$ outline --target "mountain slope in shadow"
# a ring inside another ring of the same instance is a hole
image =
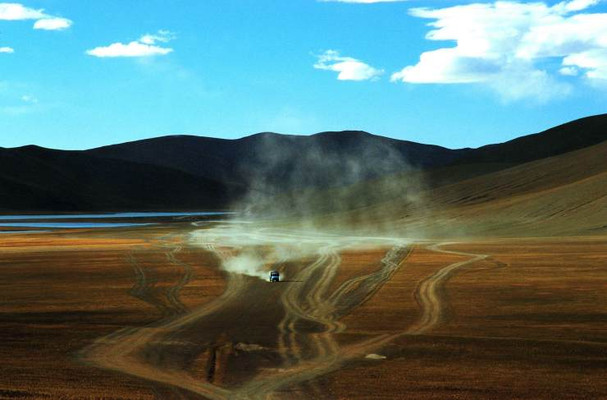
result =
[[[270,200],[303,190],[332,194],[339,189],[341,198],[355,192],[354,201],[345,202],[351,208],[373,207],[373,203],[391,203],[391,207],[409,209],[403,216],[412,213],[408,198],[416,193],[391,192],[392,184],[380,188],[364,182],[379,182],[389,178],[391,182],[413,177],[417,185],[414,190],[429,194],[428,206],[445,207],[469,207],[480,202],[491,202],[520,195],[517,191],[530,185],[529,176],[545,185],[553,179],[555,188],[566,181],[567,171],[556,172],[540,163],[534,167],[547,172],[544,178],[522,166],[589,148],[607,140],[607,115],[599,115],[571,122],[540,133],[481,148],[452,150],[442,147],[386,138],[359,131],[325,132],[310,136],[296,136],[262,133],[235,140],[218,139],[190,136],[169,136],[108,146],[84,151],[61,151],[32,146],[0,150],[0,210],[8,212],[65,211],[107,211],[228,209],[259,193]],[[600,159],[578,154],[578,161],[570,161],[569,175],[576,179],[586,179],[573,173],[576,162],[582,163],[587,172],[605,163]],[[401,186],[409,187],[411,182],[401,181]],[[584,157],[595,160],[593,167]],[[364,197],[363,192],[376,194]]]
[[[234,140],[192,136],[169,136],[114,145],[89,150],[85,153],[100,157],[117,159],[140,163],[174,168],[191,174],[221,181],[248,184],[252,176],[266,174],[264,178],[272,180],[278,185],[282,185],[293,171],[305,168],[301,165],[309,161],[333,160],[333,166],[345,174],[348,166],[354,158],[360,159],[361,165],[366,161],[372,162],[371,153],[376,152],[380,157],[382,151],[387,151],[404,161],[383,172],[388,173],[399,172],[406,168],[425,168],[447,164],[468,153],[469,149],[453,150],[442,147],[392,139],[374,135],[360,131],[321,132],[311,136],[282,135],[266,132]],[[307,169],[314,168],[314,165],[305,165]],[[360,178],[370,178],[372,174]]]
[[[197,209],[201,203],[207,209],[218,209],[224,207],[229,200],[228,196],[229,188],[223,183],[187,174],[181,171],[150,165],[146,165],[120,160],[102,159],[79,152],[51,150],[33,146],[11,149],[0,149],[0,209],[6,211],[34,212],[43,211],[103,211]]]
[[[376,215],[376,226],[386,226],[418,236],[436,237],[487,236],[553,236],[589,234],[607,234],[607,140],[599,144],[490,173],[427,189],[419,194],[421,201],[407,203],[394,199],[380,205],[373,205],[357,211],[358,213]]]

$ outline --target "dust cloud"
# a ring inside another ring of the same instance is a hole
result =
[[[277,220],[284,219],[303,227],[351,229],[353,224],[359,227],[377,225],[382,213],[388,211],[376,207],[389,201],[405,205],[413,206],[422,204],[421,196],[423,185],[419,175],[409,164],[399,149],[386,140],[361,132],[335,132],[330,134],[316,135],[304,142],[297,137],[264,134],[251,150],[256,156],[240,171],[248,183],[248,193],[233,207],[248,219]]]
[[[414,239],[404,237],[349,235],[323,232],[316,230],[305,230],[275,227],[269,225],[221,223],[206,229],[200,229],[190,233],[189,242],[193,245],[202,246],[216,255],[225,271],[229,273],[245,275],[267,280],[269,270],[279,270],[283,280],[289,278],[286,274],[286,264],[293,261],[302,262],[314,262],[314,260],[326,260],[332,257],[338,258],[341,252],[349,249],[402,248],[410,244]]]
[[[359,132],[330,133],[345,136],[327,138],[327,134],[317,135],[310,140],[300,141],[298,137],[269,134],[263,134],[250,150],[253,156],[241,172],[248,183],[248,192],[233,207],[233,219],[192,233],[191,241],[208,249],[216,254],[226,272],[247,275],[266,279],[269,270],[278,269],[284,274],[284,264],[290,261],[312,260],[351,248],[405,246],[421,233],[398,224],[398,214],[405,209],[423,210],[423,183],[414,169],[407,162],[400,151],[384,140]]]

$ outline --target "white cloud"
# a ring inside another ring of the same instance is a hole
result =
[[[173,32],[166,30],[160,30],[155,34],[147,34],[143,36],[139,39],[140,42],[145,44],[152,45],[156,44],[157,42],[166,43],[176,38],[176,36]]]
[[[174,50],[170,48],[164,48],[157,46],[145,44],[137,41],[134,41],[127,44],[119,43],[114,43],[108,46],[95,48],[87,51],[88,55],[99,57],[145,57],[159,55],[166,55]]]
[[[457,48],[445,48],[427,52],[421,54],[419,63],[414,66],[409,66],[391,76],[391,81],[396,81],[400,80],[411,83],[465,83],[482,82],[490,79],[491,72],[497,72],[497,67],[489,60],[481,59],[470,56],[464,56],[459,52]]]
[[[563,7],[565,11],[579,11],[587,8],[597,4],[601,1],[599,0],[571,0],[573,1],[559,3],[556,7]]]
[[[86,51],[86,54],[97,57],[147,57],[161,55],[166,55],[174,51],[172,48],[159,46],[157,43],[167,43],[175,38],[175,34],[169,31],[161,30],[154,34],[146,34],[136,41],[132,41],[126,44],[118,42],[105,46],[98,47]]]
[[[65,18],[54,17],[50,18],[41,19],[37,20],[32,28],[39,30],[63,30],[68,28],[74,23],[70,20]]]
[[[58,17],[45,13],[43,9],[34,9],[26,7],[19,3],[0,3],[0,20],[18,21],[19,20],[36,20],[33,27],[34,29],[51,30],[60,30],[69,28],[73,22],[66,18]]]
[[[559,69],[559,73],[562,75],[569,76],[577,76],[579,72],[577,68],[573,67],[564,67]]]
[[[586,77],[590,79],[594,79],[607,80],[607,48],[603,49],[592,49],[571,54],[563,59],[563,65],[572,68],[578,67],[577,68],[586,70]]]
[[[15,3],[0,3],[0,20],[22,20],[37,19],[46,18],[47,16],[42,9],[37,10],[25,7],[21,4]]]
[[[559,98],[568,95],[571,91],[571,85],[559,81],[545,71],[532,68],[523,64],[507,66],[497,78],[486,82],[489,88],[500,94],[502,100],[507,103],[527,99],[532,99],[539,103],[545,103],[555,98]]]
[[[14,49],[10,47],[0,47],[0,53],[10,54],[14,53]]]
[[[328,50],[318,56],[318,61],[314,64],[314,68],[324,70],[328,70],[338,72],[337,80],[350,80],[359,81],[376,79],[385,71],[374,68],[363,62],[353,58],[340,56],[339,52],[332,50]]]
[[[564,95],[570,91],[570,86],[557,80],[558,75],[575,76],[578,72],[590,80],[607,79],[607,13],[590,13],[583,10],[599,3],[599,0],[571,0],[549,6],[544,2],[524,3],[513,1],[498,1],[494,3],[479,3],[435,9],[415,8],[409,12],[415,17],[433,19],[428,25],[434,28],[425,36],[430,41],[455,41],[455,46],[442,48],[422,53],[417,64],[408,66],[390,76],[393,81],[416,83],[476,83],[488,86],[499,93],[506,100],[516,100],[529,97],[547,101],[547,93],[553,96]],[[562,65],[554,65],[555,60]]]

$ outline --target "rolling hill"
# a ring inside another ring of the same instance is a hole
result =
[[[426,187],[418,193],[418,200],[406,202],[393,197],[380,204],[371,205],[358,213],[376,216],[376,225],[407,232],[412,235],[432,237],[491,236],[553,236],[607,233],[607,140],[597,144],[491,172],[449,182],[445,178],[441,184]],[[458,172],[460,166],[454,165],[440,170],[443,177],[448,176],[450,167]],[[406,178],[401,178],[406,186]]]
[[[307,137],[262,133],[236,140],[228,140],[190,136],[170,136],[127,143],[83,151],[64,151],[32,146],[0,150],[0,208],[3,212],[156,210],[226,209],[250,192],[274,192],[299,188],[314,188],[344,185],[410,169],[409,159],[422,167],[448,163],[469,150],[451,150],[440,147],[390,139],[361,132],[327,132]],[[385,159],[385,153],[391,153],[392,159]]]
[[[173,168],[194,175],[221,181],[249,185],[252,179],[262,176],[265,180],[282,187],[298,169],[304,169],[307,175],[317,168],[331,169],[342,179],[348,175],[348,170],[354,162],[359,165],[363,175],[354,180],[361,180],[385,174],[398,172],[411,168],[426,168],[445,165],[469,153],[470,149],[451,150],[443,147],[385,138],[360,131],[322,132],[311,136],[283,135],[265,132],[234,140],[192,136],[169,136],[102,147],[85,152],[94,156]],[[372,168],[373,164],[384,161],[389,152],[391,164],[384,163],[386,168],[378,172]],[[313,186],[333,186],[336,180],[324,182],[320,178],[306,184]]]
[[[173,169],[118,160],[98,158],[81,152],[51,150],[34,146],[10,149],[0,149],[0,210],[7,212],[45,212],[149,210],[197,209],[201,203],[208,209],[220,209],[229,201],[229,188],[223,183],[195,176]]]
[[[326,132],[306,137],[262,133],[235,140],[228,140],[189,136],[170,136],[109,146],[83,151],[60,151],[31,146],[0,150],[0,208],[3,212],[225,209],[261,197],[272,207],[284,198],[298,201],[282,204],[285,209],[313,198],[324,205],[323,213],[349,214],[348,219],[373,223],[382,222],[398,229],[433,236],[448,232],[476,235],[490,234],[505,235],[523,229],[531,235],[605,231],[607,185],[607,114],[574,121],[537,134],[521,137],[508,142],[471,149],[456,150],[381,137],[358,131]]]

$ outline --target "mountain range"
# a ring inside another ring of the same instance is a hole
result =
[[[525,136],[503,143],[475,148],[453,149],[387,138],[360,131],[324,132],[309,136],[292,136],[266,132],[234,140],[181,135],[142,140],[80,151],[53,150],[31,145],[17,148],[0,148],[0,211],[4,213],[47,212],[178,210],[227,209],[257,192],[279,196],[287,192],[310,190],[331,192],[336,187],[348,188],[394,176],[423,176],[423,190],[431,199],[428,203],[445,210],[456,207],[460,210],[497,201],[511,200],[523,193],[551,190],[555,196],[568,185],[588,180],[607,172],[607,114],[579,119],[536,134]],[[411,205],[405,211],[397,199],[391,199],[392,212],[410,215]],[[438,217],[433,224],[439,229]],[[362,207],[374,208],[373,203]]]

